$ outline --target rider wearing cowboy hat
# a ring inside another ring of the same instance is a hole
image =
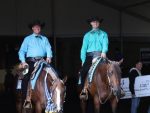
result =
[[[22,44],[18,53],[19,57],[20,62],[21,60],[21,64],[22,68],[25,68],[28,64],[29,66],[29,73],[24,76],[22,83],[23,99],[25,99],[27,94],[28,80],[29,82],[31,74],[34,69],[34,66],[35,62],[44,58],[46,58],[46,61],[49,63],[51,63],[52,53],[51,46],[46,36],[41,35],[41,30],[45,25],[45,23],[38,20],[36,20],[31,23],[30,23],[28,27],[32,30],[33,33],[29,35],[24,39]],[[28,98],[27,100],[27,104],[29,100],[30,101]]]
[[[92,60],[96,57],[99,56],[103,58],[106,58],[106,54],[108,50],[108,44],[109,42],[107,33],[99,28],[99,27],[101,24],[103,20],[102,18],[100,19],[99,17],[95,16],[90,18],[87,21],[87,22],[92,28],[91,30],[84,35],[81,51],[80,56],[82,63],[82,68],[80,72],[81,78],[81,85],[82,89],[83,89],[86,76],[89,69],[92,64]],[[82,90],[81,95],[84,95],[85,94],[85,90]]]

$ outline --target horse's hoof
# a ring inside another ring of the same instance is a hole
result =
[[[88,100],[88,93],[86,89],[83,89],[81,93],[80,94],[79,98],[82,100]]]

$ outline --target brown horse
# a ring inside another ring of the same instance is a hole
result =
[[[101,104],[105,104],[109,99],[112,108],[112,112],[115,113],[116,113],[117,104],[121,94],[120,79],[121,81],[121,71],[118,63],[117,62],[113,62],[106,59],[102,59],[102,61],[100,62],[95,70],[93,78],[91,83],[88,83],[88,81],[86,78],[85,87],[90,94],[93,100],[94,105],[95,113],[99,113],[100,111]],[[86,109],[87,101],[82,99],[81,100],[81,105],[82,113],[86,113]]]
[[[58,113],[62,113],[63,111],[63,105],[65,98],[65,83],[66,79],[62,80],[57,76],[55,76],[50,70],[52,69],[47,68],[43,68],[37,80],[35,85],[34,90],[31,90],[30,95],[32,103],[35,109],[34,108],[35,113],[42,113],[43,110],[45,110],[48,104],[53,104],[55,106],[55,110],[52,112]],[[33,110],[28,110],[28,111],[24,108],[23,107],[23,103],[21,98],[22,98],[21,92],[19,91],[18,90],[16,97],[17,97],[16,104],[17,112],[20,113],[25,113],[33,112]],[[47,95],[51,96],[50,101],[47,97]],[[47,91],[48,93],[46,94],[45,88],[47,87],[48,90]],[[50,111],[44,111],[47,113],[53,113]],[[52,103],[48,103],[48,99],[50,102]]]

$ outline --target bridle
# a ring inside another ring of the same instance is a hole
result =
[[[109,61],[108,61],[107,65],[108,64],[106,76],[107,76],[108,81],[109,85],[108,83],[110,90],[110,91],[108,95],[104,101],[101,100],[100,93],[98,89],[98,86],[97,89],[99,100],[101,104],[105,104],[107,101],[111,96],[113,94],[114,88],[113,86],[110,78],[113,74],[113,72],[110,72],[110,68],[113,62]],[[99,81],[98,80],[100,79],[96,79],[97,81],[96,80],[97,84]],[[99,76],[98,75],[98,77],[99,77]]]

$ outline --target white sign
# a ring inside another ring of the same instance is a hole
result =
[[[150,96],[150,75],[146,75],[142,76],[136,77],[134,86],[135,92],[136,97],[143,97]],[[125,93],[125,96],[121,99],[130,98],[131,98],[131,93],[129,87],[129,78],[122,78],[121,81],[121,86]]]

